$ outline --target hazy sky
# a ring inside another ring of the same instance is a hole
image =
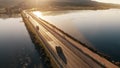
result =
[[[96,1],[108,3],[111,3],[120,4],[120,0],[93,0]]]
[[[92,1],[97,1],[101,2],[110,3],[120,4],[120,0],[94,0]],[[75,1],[73,2],[78,1],[91,1],[89,0],[43,0],[46,1]]]

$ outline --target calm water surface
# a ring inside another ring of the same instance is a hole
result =
[[[35,48],[35,47],[31,40],[26,28],[25,27],[24,23],[23,23],[21,18],[6,18],[4,19],[0,18],[0,68],[41,68],[39,67],[43,68],[43,65],[39,54]]]
[[[112,57],[113,60],[120,61],[120,10],[118,9],[110,9],[108,10],[78,10],[62,11],[55,11],[43,12],[41,18],[42,18],[50,23],[51,23],[68,33],[73,36],[77,39],[84,42],[83,39],[90,43],[91,44],[97,49],[102,52]]]

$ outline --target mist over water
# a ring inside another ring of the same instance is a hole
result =
[[[84,42],[82,39],[84,39],[91,43],[93,46],[101,52],[106,54],[107,55],[111,56],[112,60],[119,61],[120,61],[120,18],[119,20],[120,16],[120,10],[118,9],[110,9],[108,10],[77,10],[61,11],[55,11],[43,12],[43,16],[40,18],[42,18],[52,24],[53,24],[67,33],[68,33],[73,36],[77,39],[81,41],[82,40]]]

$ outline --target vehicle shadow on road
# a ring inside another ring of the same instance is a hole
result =
[[[67,64],[67,60],[65,56],[61,47],[60,46],[56,46],[56,50],[58,55],[63,61],[66,65]]]

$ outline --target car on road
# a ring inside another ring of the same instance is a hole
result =
[[[57,53],[61,54],[62,52],[63,54],[62,48],[60,46],[56,46]]]
[[[39,26],[36,26],[36,29],[39,30]]]
[[[61,47],[60,46],[56,46],[56,50],[58,55],[62,60],[65,64],[67,64],[67,60],[65,56]]]

